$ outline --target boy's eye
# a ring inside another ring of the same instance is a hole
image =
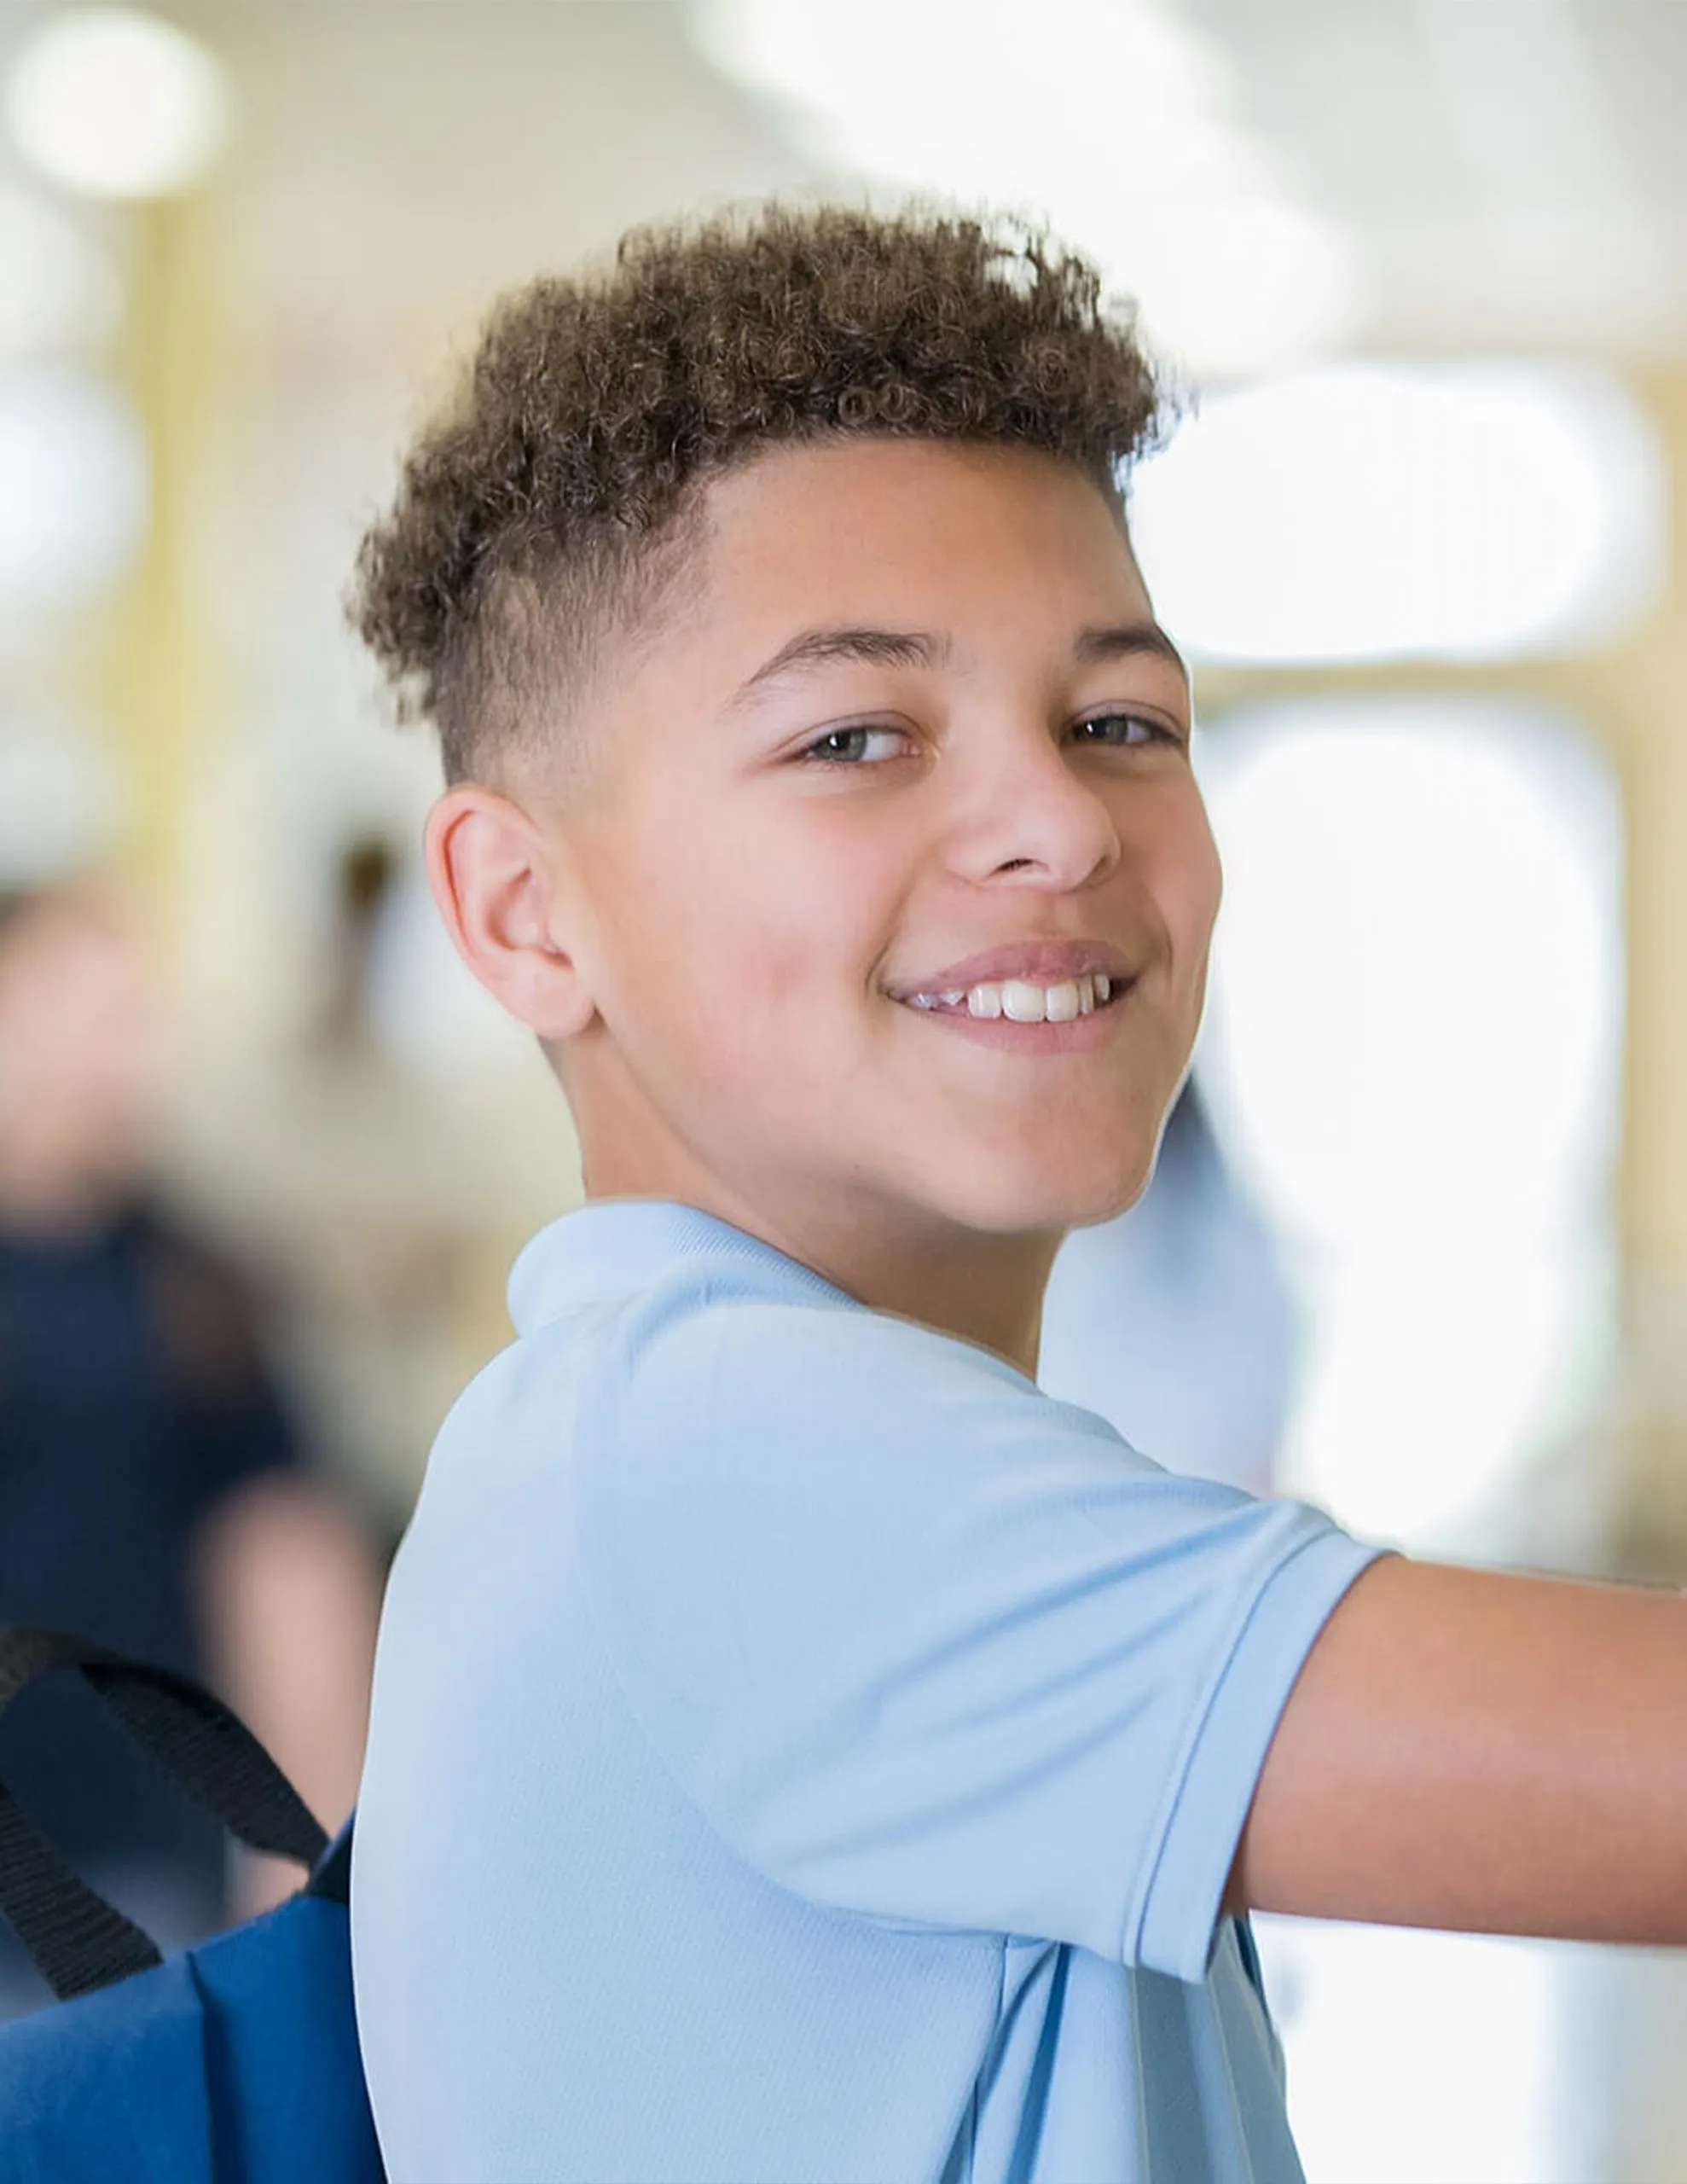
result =
[[[1080,741],[1096,743],[1110,747],[1133,747],[1151,742],[1176,743],[1181,741],[1170,728],[1149,717],[1119,712],[1110,712],[1079,721],[1074,725]]]
[[[823,764],[858,766],[898,755],[896,747],[907,742],[905,731],[884,726],[857,724],[830,729],[797,753],[799,760]],[[1172,729],[1151,717],[1116,711],[1085,718],[1074,724],[1079,741],[1108,748],[1135,748],[1155,743],[1180,745],[1181,740]]]
[[[865,762],[868,755],[867,748],[877,738],[880,743],[901,744],[907,740],[903,731],[885,727],[859,725],[837,728],[828,731],[797,754],[801,759],[826,764],[856,764]],[[878,756],[896,755],[894,751],[887,753],[881,750]]]

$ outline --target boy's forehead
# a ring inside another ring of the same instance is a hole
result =
[[[592,753],[564,801],[583,816],[627,766],[642,773],[652,720],[728,723],[761,717],[757,693],[791,687],[779,669],[801,654],[815,668],[830,660],[963,671],[1004,665],[1009,648],[1029,673],[1052,673],[1105,658],[1156,657],[1168,683],[1185,681],[1184,664],[1157,625],[1117,507],[1075,466],[1029,450],[910,439],[856,439],[770,450],[709,482],[674,538],[668,574],[624,643],[612,647],[583,709],[581,748]]]
[[[1147,595],[1116,506],[1076,467],[1030,450],[888,439],[779,450],[711,483],[704,497],[699,596],[704,626],[756,623],[762,634],[826,623],[930,628],[941,640],[976,613],[995,615],[1007,601],[1026,613],[1069,614],[1076,624],[1149,618]]]

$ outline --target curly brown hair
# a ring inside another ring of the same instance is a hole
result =
[[[1105,302],[1096,270],[1025,223],[910,212],[896,217],[774,205],[748,216],[632,230],[600,275],[536,280],[495,308],[463,390],[409,453],[393,508],[362,540],[349,613],[412,713],[431,717],[439,731],[448,780],[463,779],[534,741],[612,630],[635,628],[681,561],[703,485],[770,446],[806,440],[889,435],[1032,447],[1076,465],[1117,505],[1122,467],[1155,439],[1162,409],[1153,371],[1134,339],[1129,308]]]

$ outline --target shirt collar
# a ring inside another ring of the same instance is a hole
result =
[[[519,1334],[525,1334],[546,1321],[647,1287],[681,1263],[705,1259],[758,1263],[834,1303],[859,1304],[813,1270],[747,1232],[690,1205],[661,1199],[607,1199],[591,1201],[549,1223],[525,1246],[511,1269],[507,1293],[510,1316]]]

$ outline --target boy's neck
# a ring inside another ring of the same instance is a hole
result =
[[[1044,1291],[1063,1235],[1057,1232],[1000,1236],[909,1220],[904,1210],[877,1210],[855,1192],[845,1205],[814,1200],[797,1205],[782,1202],[776,1212],[714,1180],[693,1176],[659,1185],[649,1177],[612,1176],[586,1162],[587,1198],[667,1198],[690,1205],[758,1238],[872,1309],[888,1312],[983,1347],[1035,1380],[1037,1368]]]
[[[807,1228],[784,1238],[762,1221],[751,1231],[866,1304],[983,1347],[1035,1380],[1037,1367],[1044,1292],[1061,1236],[998,1236],[950,1229],[941,1238],[896,1237],[872,1232],[856,1218],[827,1234]]]
[[[1058,1228],[1001,1234],[966,1226],[855,1176],[796,1170],[766,1148],[750,1185],[734,1180],[662,1119],[615,1051],[599,1040],[588,1060],[583,1039],[553,1058],[577,1128],[586,1198],[663,1199],[695,1207],[761,1240],[866,1304],[978,1345],[1035,1380],[1045,1289],[1064,1231]]]

